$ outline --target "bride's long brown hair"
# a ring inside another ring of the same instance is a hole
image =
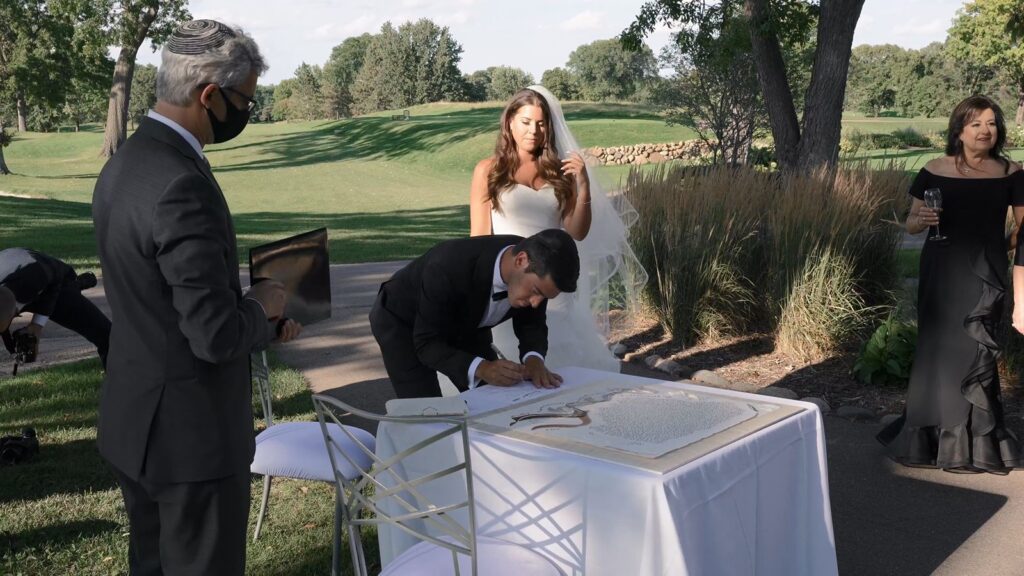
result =
[[[539,151],[534,151],[539,167],[539,174],[542,179],[553,186],[561,217],[565,218],[574,207],[574,194],[571,176],[563,174],[557,152],[549,105],[541,94],[530,89],[523,89],[516,93],[501,115],[501,126],[494,153],[495,160],[488,175],[488,197],[494,210],[501,212],[499,195],[516,183],[515,176],[520,164],[517,148],[509,126],[516,113],[524,106],[531,105],[541,108],[545,122],[544,141]]]

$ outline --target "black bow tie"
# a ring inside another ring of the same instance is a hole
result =
[[[508,291],[500,291],[492,294],[492,301],[497,302],[508,298]]]

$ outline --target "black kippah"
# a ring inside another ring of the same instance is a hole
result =
[[[206,19],[189,21],[177,28],[167,42],[168,49],[173,53],[183,55],[198,55],[220,47],[230,38],[234,38],[236,34],[233,30],[217,21]]]

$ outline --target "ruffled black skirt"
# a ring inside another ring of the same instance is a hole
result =
[[[919,338],[906,409],[903,416],[886,427],[876,437],[888,450],[888,455],[900,464],[956,470],[978,470],[1001,472],[1024,466],[1018,438],[1004,426],[997,366],[999,348],[995,339],[1005,293],[1005,282],[983,249],[964,258],[960,278],[950,278],[959,257],[957,250],[940,254],[945,277],[941,285],[929,276],[934,286],[923,286],[926,279],[923,261],[919,301]],[[957,321],[956,309],[970,311]],[[974,302],[957,302],[964,296],[971,298]]]

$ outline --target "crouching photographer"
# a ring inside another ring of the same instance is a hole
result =
[[[36,251],[22,248],[0,249],[0,334],[8,351],[15,356],[15,371],[18,364],[35,361],[42,332],[48,322],[52,321],[79,334],[96,346],[101,362],[105,365],[109,345],[110,321],[96,306],[81,294],[82,290],[96,285],[96,277],[90,273],[79,276],[71,266],[55,258]],[[33,314],[30,323],[12,332],[10,326],[14,318],[23,313]]]

